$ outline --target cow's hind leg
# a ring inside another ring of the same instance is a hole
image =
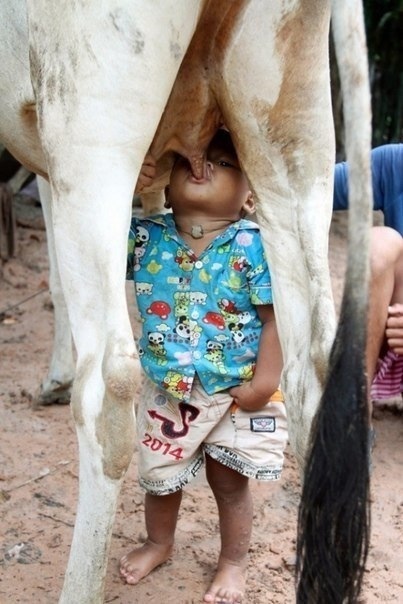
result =
[[[285,364],[282,379],[287,398],[287,410],[291,445],[302,469],[304,465],[312,420],[318,405],[325,378],[327,361],[334,333],[335,317],[328,265],[328,235],[331,213],[334,147],[327,53],[329,17],[329,7],[315,3],[308,18],[301,19],[300,9],[286,16],[279,2],[276,10],[266,11],[263,4],[251,3],[245,11],[241,30],[231,43],[223,65],[224,78],[219,81],[219,95],[225,122],[232,132],[241,162],[251,183],[257,204],[257,213],[272,276],[274,303]],[[265,34],[256,41],[256,22]],[[271,57],[267,64],[261,58],[265,56]]]
[[[235,65],[245,62],[254,35],[252,28],[246,36],[242,33],[233,42],[234,55],[226,59],[232,87],[226,97],[225,120],[235,136],[239,154],[258,199],[258,214],[268,258],[273,274],[273,295],[285,363],[282,381],[286,395],[291,443],[303,469],[306,462],[312,420],[321,402],[312,433],[314,441],[307,466],[300,515],[303,519],[299,552],[304,556],[303,570],[299,577],[298,602],[327,603],[355,602],[360,588],[368,538],[366,508],[368,459],[366,450],[367,432],[364,365],[365,297],[366,247],[356,247],[347,281],[338,336],[331,357],[329,378],[327,374],[328,359],[334,332],[334,318],[327,257],[328,229],[331,216],[334,146],[328,75],[328,40],[329,4],[302,1],[296,15],[280,13],[273,40],[267,36],[258,56],[272,56],[271,72],[245,68],[241,74],[259,81],[258,85],[251,80],[244,95],[245,82],[237,81]],[[348,3],[352,12],[340,28],[347,33],[355,19],[353,3]],[[351,90],[366,79],[363,71],[348,81],[347,88]],[[349,134],[355,130],[355,122],[363,122],[358,111],[348,125]],[[357,228],[360,218],[357,213],[354,227],[357,231],[356,240],[365,240],[365,235]],[[358,45],[348,56],[365,56],[365,50]],[[253,11],[253,2],[246,11],[245,25],[249,10]],[[245,128],[249,128],[249,140],[245,135]],[[364,170],[366,162],[357,163]]]
[[[71,389],[75,371],[75,362],[73,352],[73,345],[69,319],[57,262],[53,229],[51,189],[47,181],[38,175],[37,180],[46,228],[49,263],[49,281],[54,313],[54,334],[52,355],[48,372],[40,387],[35,403],[39,405],[48,405],[54,403],[70,403]]]

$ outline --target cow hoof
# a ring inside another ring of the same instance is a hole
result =
[[[55,404],[59,404],[64,405],[70,403],[72,383],[72,381],[63,384],[56,381],[52,381],[50,387],[44,389],[42,385],[38,394],[35,398],[34,406],[36,407],[47,406]]]

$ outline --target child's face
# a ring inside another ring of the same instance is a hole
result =
[[[247,181],[241,170],[234,148],[228,134],[220,130],[212,141],[207,151],[207,163],[204,178],[196,179],[192,174],[189,163],[185,158],[179,157],[174,166],[171,174],[169,190],[169,199],[173,212],[189,214],[196,212],[217,218],[221,217],[238,219],[251,194]]]

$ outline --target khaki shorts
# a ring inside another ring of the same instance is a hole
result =
[[[137,411],[137,425],[139,448],[139,461],[138,468],[140,485],[150,494],[165,495],[175,492],[189,483],[203,466],[205,453],[224,465],[248,477],[266,481],[279,479],[282,472],[284,452],[288,437],[285,404],[280,390],[274,393],[266,407],[254,412],[246,412],[236,406],[226,390],[209,396],[196,378],[193,385],[190,401],[186,403],[175,401],[146,378],[142,398]]]

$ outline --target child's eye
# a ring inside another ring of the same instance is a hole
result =
[[[225,160],[218,160],[216,164],[222,167],[228,168],[232,168],[237,169],[237,166]]]

